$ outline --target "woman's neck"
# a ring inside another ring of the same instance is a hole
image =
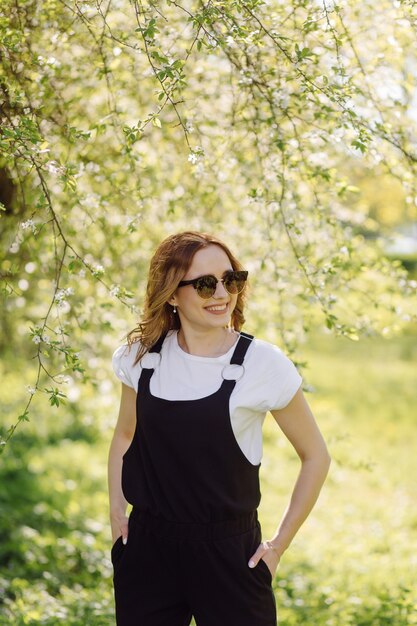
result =
[[[183,351],[196,356],[216,357],[225,354],[235,344],[237,334],[233,329],[227,328],[214,329],[211,333],[201,332],[191,329],[185,329],[181,327],[178,332],[177,338],[178,344]]]

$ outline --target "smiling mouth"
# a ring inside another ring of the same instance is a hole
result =
[[[228,304],[224,304],[222,305],[215,305],[207,307],[206,306],[206,310],[216,312],[223,312],[227,310]]]

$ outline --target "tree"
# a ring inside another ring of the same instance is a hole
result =
[[[0,23],[1,53],[1,120],[0,167],[2,186],[2,347],[35,359],[37,366],[29,387],[30,397],[16,422],[3,434],[3,444],[11,437],[18,422],[26,420],[34,393],[42,390],[56,406],[67,396],[60,390],[68,373],[72,387],[78,382],[99,383],[85,368],[86,357],[110,346],[108,338],[111,329],[127,331],[124,313],[137,317],[149,256],[157,241],[174,231],[191,228],[215,231],[235,245],[255,281],[249,313],[251,323],[272,337],[276,334],[290,355],[311,325],[324,324],[332,332],[355,340],[364,334],[394,332],[416,317],[410,305],[416,286],[400,263],[385,258],[379,222],[369,229],[367,208],[358,208],[357,197],[372,176],[403,190],[395,205],[396,214],[416,220],[415,72],[415,6],[413,2],[372,2],[296,2],[230,1],[141,3],[135,0],[65,2],[61,0],[5,2]],[[370,172],[364,183],[358,172]]]

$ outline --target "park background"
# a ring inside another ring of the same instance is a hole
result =
[[[414,1],[332,2],[233,1],[183,2],[5,0],[0,8],[0,270],[1,288],[0,625],[114,625],[106,474],[107,452],[118,412],[121,385],[111,369],[111,355],[140,317],[150,255],[163,236],[186,229],[207,230],[226,240],[251,274],[245,330],[278,345],[294,362],[303,378],[303,389],[334,459],[317,505],[282,558],[273,582],[280,626],[403,626],[417,623],[416,409],[417,164],[417,14]],[[270,415],[264,425],[260,518],[265,538],[274,532],[288,502],[300,462]],[[161,594],[170,579],[161,571]]]

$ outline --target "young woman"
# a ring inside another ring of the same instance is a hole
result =
[[[118,347],[113,354],[113,368],[123,384],[119,415],[110,449],[108,470],[116,616],[118,626],[189,626],[193,615],[197,626],[276,626],[276,606],[272,583],[280,559],[316,501],[328,471],[330,460],[326,445],[300,387],[302,380],[291,360],[276,346],[242,332],[247,273],[227,246],[214,236],[195,232],[181,232],[162,241],[151,260],[143,317],[139,326],[127,335],[127,343]],[[290,502],[274,536],[263,542],[257,512],[260,501],[259,474],[262,452],[262,423],[269,410],[302,461]],[[134,506],[127,517],[127,503]]]

